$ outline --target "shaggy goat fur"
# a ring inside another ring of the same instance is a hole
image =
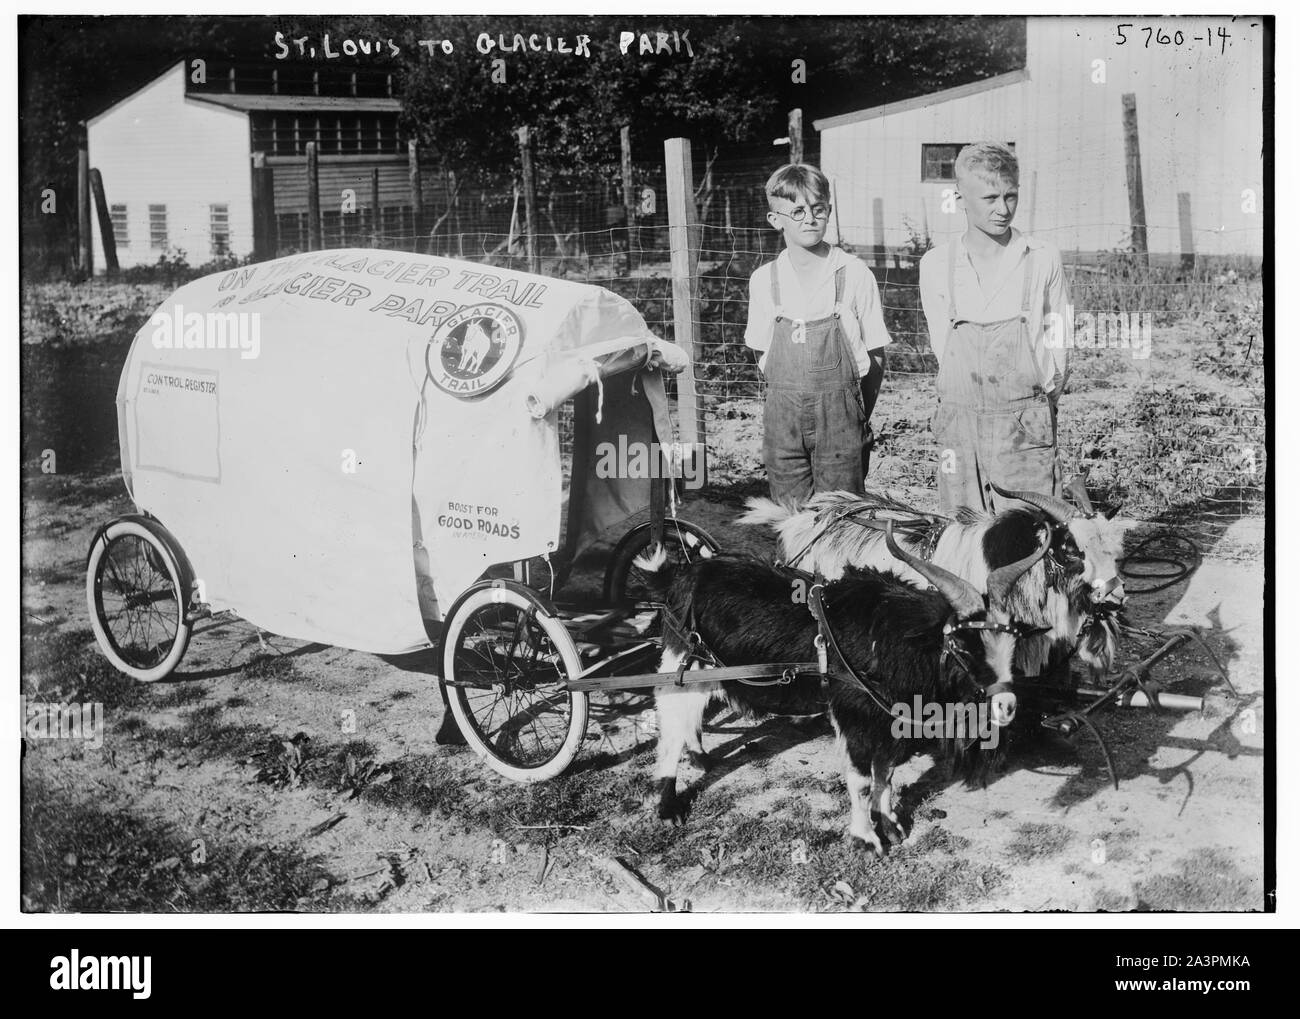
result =
[[[1117,641],[1117,623],[1112,615],[1091,622],[1093,581],[1116,575],[1123,527],[1117,522],[1081,516],[1071,520],[1065,529],[1053,532],[1053,551],[1061,551],[1064,543],[1072,543],[1072,550],[1083,554],[1083,572],[1063,574],[1056,584],[1049,583],[1047,563],[1038,563],[1018,580],[1006,610],[1014,617],[1032,625],[1050,628],[1048,633],[1019,642],[1016,664],[1026,676],[1037,676],[1075,653],[1097,674],[1106,674],[1113,665]],[[847,515],[856,510],[867,511],[871,505],[850,492],[831,492],[816,494],[799,509],[762,498],[749,498],[741,523],[771,526],[778,534],[785,557],[803,553],[793,565],[835,580],[849,566],[895,568],[911,583],[926,584],[918,572],[894,559],[887,548],[883,531],[856,522]],[[1008,509],[993,515],[962,508],[954,521],[942,526],[931,560],[985,591],[990,570],[1019,559],[1033,550],[1048,522],[1036,510]],[[901,547],[921,557],[929,535],[921,539],[899,536]]]
[[[858,687],[833,679],[825,694],[817,677],[801,676],[788,685],[752,686],[737,681],[689,683],[655,689],[660,725],[657,770],[660,817],[681,821],[686,810],[676,791],[677,762],[684,748],[699,762],[707,763],[702,743],[702,720],[707,703],[718,698],[745,714],[809,714],[828,710],[846,756],[845,775],[852,805],[850,832],[881,854],[884,850],[874,826],[877,822],[890,843],[904,837],[893,809],[893,767],[926,750],[950,761],[968,783],[982,782],[1001,758],[1001,746],[982,750],[977,740],[896,738],[891,730],[895,718]],[[941,658],[945,626],[955,612],[943,594],[907,583],[893,572],[851,569],[825,590],[826,618],[846,660],[857,673],[883,693],[886,703],[912,706],[914,696],[934,705],[970,702],[980,688],[995,682],[1009,683],[1016,638],[1007,632],[958,630],[954,636],[972,667],[969,675],[955,658]],[[818,625],[806,605],[793,601],[790,577],[757,561],[721,558],[699,561],[672,573],[661,550],[637,561],[676,620],[693,628],[722,665],[740,665],[779,661],[815,661]],[[667,625],[660,672],[674,672],[690,649],[681,631]],[[1010,623],[1006,611],[986,610],[991,621]],[[969,618],[986,618],[983,610]]]

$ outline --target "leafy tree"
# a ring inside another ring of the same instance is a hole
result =
[[[536,160],[541,187],[584,187],[618,178],[620,125],[630,123],[635,154],[656,159],[664,138],[684,134],[727,156],[772,156],[771,138],[784,134],[787,109],[803,108],[809,152],[815,151],[812,119],[934,91],[1024,65],[1024,19],[968,17],[542,17],[508,16],[344,17],[36,17],[19,19],[21,199],[25,268],[32,269],[41,251],[71,252],[76,234],[76,159],[79,123],[139,87],[178,59],[192,55],[221,56],[242,63],[274,63],[276,31],[292,37],[392,37],[402,50],[394,65],[402,91],[404,129],[442,164],[486,187],[509,187],[518,159],[514,127],[534,127]],[[580,34],[591,36],[590,58],[552,52],[480,53],[473,44],[480,33],[511,39],[516,31],[573,39]],[[636,43],[625,56],[618,49],[619,32],[675,31],[689,40],[691,52],[641,55]],[[41,190],[56,189],[58,214],[40,215]],[[451,39],[454,53],[425,52],[420,39]],[[491,82],[492,59],[505,58],[507,83]],[[792,82],[792,60],[806,61],[807,83]]]

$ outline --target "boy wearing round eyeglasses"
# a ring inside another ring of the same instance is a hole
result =
[[[750,278],[746,344],[760,353],[758,365],[766,380],[763,453],[772,499],[798,505],[817,492],[840,490],[863,493],[871,440],[869,420],[883,376],[883,348],[889,344],[876,281],[865,263],[824,240],[831,210],[829,180],[813,165],[797,164],[781,167],[767,181],[768,223],[784,236],[785,248],[774,261],[759,267]]]

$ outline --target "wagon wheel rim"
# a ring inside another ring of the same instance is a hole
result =
[[[535,621],[533,611],[524,612],[514,605],[492,606],[498,618],[509,609],[515,618],[505,627],[490,624],[477,611],[466,624],[457,642],[455,673],[459,678],[472,678],[474,683],[457,687],[468,717],[482,738],[500,758],[523,768],[550,760],[565,743],[569,728],[567,675],[559,649]]]
[[[141,670],[153,669],[167,658],[178,639],[182,618],[182,603],[177,585],[161,556],[147,541],[135,535],[125,535],[113,539],[102,558],[96,578],[96,599],[105,634],[122,660]],[[165,603],[171,603],[171,609],[160,610]]]

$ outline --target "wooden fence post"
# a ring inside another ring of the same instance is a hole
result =
[[[98,169],[92,168],[89,172],[90,182],[97,213],[102,245],[105,257],[106,271],[111,275],[116,274],[119,269],[115,240],[109,207],[107,205],[102,176]]]
[[[278,253],[278,225],[275,212],[273,168],[267,165],[265,153],[260,151],[252,153],[252,182],[253,250],[255,259],[260,261],[274,259]]]
[[[381,222],[379,171],[378,167],[373,167],[371,171],[371,213],[372,217],[371,230],[371,247],[379,247]]]
[[[836,245],[843,244],[843,236],[841,231],[837,195],[837,188],[836,181],[832,179],[830,182],[831,188],[831,201],[834,218]]]
[[[799,107],[789,111],[788,120],[788,131],[790,151],[790,164],[798,164],[803,162],[804,155],[802,121],[802,111]]]
[[[413,234],[417,245],[423,235],[423,227],[424,219],[422,182],[419,162],[417,141],[411,138],[408,142],[408,179],[411,200],[413,223]],[[417,246],[412,250],[420,250]]]
[[[459,194],[460,186],[457,180],[457,176],[455,170],[447,170],[447,181],[449,189],[448,212],[451,218],[451,228],[456,237],[457,249],[457,257],[464,259],[463,236],[459,206]]]
[[[322,227],[319,185],[318,144],[314,141],[306,143],[307,194],[308,204],[308,250],[320,250],[322,246]]]
[[[1131,223],[1131,243],[1139,263],[1144,266],[1148,264],[1147,230],[1143,192],[1135,93],[1126,93],[1122,95],[1123,124],[1126,171]]]
[[[696,386],[695,368],[699,323],[698,266],[700,233],[695,205],[690,139],[672,138],[665,140],[665,155],[675,341],[686,354],[691,366],[677,377],[679,440],[693,451],[701,449],[705,439],[705,421]]]
[[[93,247],[91,223],[91,209],[88,141],[83,122],[81,129],[78,152],[77,182],[78,230],[78,272],[84,279],[93,275]]]
[[[1030,172],[1028,202],[1023,201],[1023,195],[1021,205],[1028,204],[1027,231],[1031,236],[1035,234],[1036,212],[1038,193],[1038,182],[1037,169]]]
[[[885,237],[883,198],[874,198],[872,201],[873,221],[873,263],[878,266],[887,266],[887,248]]]
[[[536,201],[535,179],[532,157],[532,142],[530,128],[522,127],[517,130],[521,161],[522,188],[525,208],[525,240],[529,271],[533,273],[540,273],[540,255],[537,244]]]
[[[637,234],[635,222],[637,204],[634,188],[630,131],[630,125],[622,125],[620,133],[622,186],[626,221],[626,271],[630,276],[635,267],[634,250]]]
[[[1183,269],[1190,270],[1194,268],[1195,264],[1194,238],[1192,224],[1191,201],[1190,192],[1178,192],[1177,200],[1181,254],[1181,265]]]

